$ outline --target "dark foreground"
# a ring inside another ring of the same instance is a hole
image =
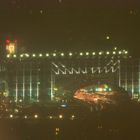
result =
[[[23,117],[26,114],[22,112],[18,117],[4,118],[0,118],[0,140],[94,140],[92,139],[99,140],[140,140],[140,108],[139,104],[132,103],[128,103],[117,106],[109,106],[102,110],[93,109],[89,109],[89,106],[85,106],[80,104],[80,106],[61,108],[55,107],[52,109],[45,108],[48,109],[51,116],[47,112],[43,112],[39,109],[34,113],[38,113],[38,118],[32,117],[24,118],[20,116],[22,113]],[[32,111],[32,108],[30,108],[28,113]]]

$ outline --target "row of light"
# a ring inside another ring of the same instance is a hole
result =
[[[63,119],[65,117],[61,114],[57,117],[59,117],[59,119]],[[38,113],[37,115],[36,113],[34,116],[35,119],[38,119],[39,117]],[[9,114],[11,115],[9,116],[11,119],[15,117],[14,116],[13,114]],[[75,115],[72,115],[71,118],[72,121],[75,117]],[[28,116],[26,115],[25,114],[24,119],[28,119]],[[53,116],[49,116],[49,119],[53,119]]]
[[[108,55],[113,54],[113,55],[120,54],[128,54],[128,51],[121,51],[117,52],[115,51],[111,52],[107,51],[106,53],[102,52],[99,52],[98,55],[103,55],[104,54]],[[20,58],[27,57],[27,58],[31,56],[32,57],[44,57],[44,55],[42,53],[38,54],[39,55],[35,54],[30,55],[26,53],[27,54],[22,54],[21,53]],[[82,56],[87,55],[85,56],[93,55],[93,56],[97,54],[94,52],[91,53],[87,52],[86,53],[80,52],[79,55]],[[47,57],[51,56],[55,57],[59,55],[56,53],[51,53],[53,54],[46,53],[45,55]],[[60,53],[60,57],[61,55],[62,57],[66,55],[64,53]],[[74,54],[70,52],[71,53],[68,53],[69,56],[73,56]],[[12,56],[12,57],[16,58],[18,56],[15,54],[13,55]],[[7,58],[10,58],[11,56],[9,53],[7,56]]]

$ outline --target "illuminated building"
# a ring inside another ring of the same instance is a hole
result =
[[[10,51],[9,50],[1,63],[0,71],[3,76],[3,80],[2,78],[0,82],[5,81],[6,85],[4,90],[8,91],[9,95],[17,102],[21,100],[28,102],[36,102],[49,100],[55,98],[55,93],[68,94],[67,89],[71,94],[78,89],[83,86],[93,84],[111,84],[117,86],[122,87],[130,93],[131,93],[133,97],[139,96],[140,92],[140,72],[139,59],[132,58],[126,50],[101,51],[97,52],[91,51],[86,52],[82,51],[76,52],[70,51],[72,52],[48,52],[35,54],[35,53],[31,54],[27,53],[19,53],[13,50],[12,46]]]

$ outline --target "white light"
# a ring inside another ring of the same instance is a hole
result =
[[[64,56],[64,53],[61,53],[61,56]]]
[[[106,36],[106,39],[109,40],[111,38],[108,36]]]
[[[10,114],[10,118],[13,118],[13,116],[14,115]]]
[[[107,55],[111,54],[109,53],[111,52],[106,52]]]
[[[23,54],[21,54],[20,57],[23,57]]]
[[[40,54],[39,53],[39,57],[42,57],[44,55]]]
[[[56,53],[53,53],[53,56],[56,56]]]
[[[47,52],[46,54],[47,58],[49,55]]]
[[[128,54],[128,51],[125,51],[125,54]]]
[[[7,57],[8,58],[11,56],[8,54]]]
[[[99,52],[99,55],[102,55],[102,52]]]
[[[116,54],[115,50],[114,52],[113,50],[113,54]]]
[[[18,56],[14,55],[12,56],[15,58]]]
[[[97,53],[93,52],[92,55],[95,55]]]
[[[26,114],[24,117],[26,120],[28,118]]]
[[[119,54],[122,54],[121,50],[120,52],[119,50]]]
[[[50,116],[48,117],[51,119],[54,117]]]
[[[81,52],[80,55],[81,56],[84,54]]]
[[[29,58],[29,54],[25,54],[27,58],[28,56]]]
[[[36,57],[36,54],[31,55],[34,57]]]
[[[71,117],[72,121],[75,117],[75,115],[72,115]]]
[[[38,115],[36,114],[35,113],[34,118],[38,118]]]
[[[70,53],[69,52],[69,56],[72,56],[74,54]]]
[[[63,115],[59,115],[59,118],[62,119],[63,117]]]
[[[86,52],[86,55],[89,55],[89,52]]]
[[[20,99],[19,102],[22,102],[22,99]]]

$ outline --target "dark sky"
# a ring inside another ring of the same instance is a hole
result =
[[[129,49],[134,54],[139,55],[140,45],[140,0],[76,0],[0,0],[0,40],[3,40],[7,38],[14,38],[18,40],[19,47],[22,46],[26,47],[26,50],[35,51],[41,50],[40,51],[53,49],[62,50],[73,50],[71,49],[84,50],[109,49],[115,46],[122,49]],[[110,36],[109,40],[106,39],[106,36]]]

